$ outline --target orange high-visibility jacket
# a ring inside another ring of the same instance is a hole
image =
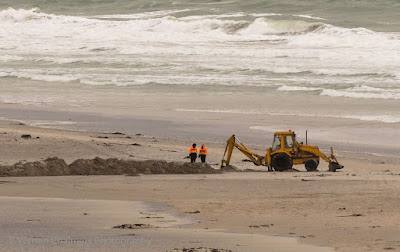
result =
[[[197,149],[195,146],[195,149],[192,145],[190,148],[189,154],[194,153],[198,154],[197,153]]]
[[[201,148],[200,147],[199,155],[207,155],[207,149],[203,144]]]

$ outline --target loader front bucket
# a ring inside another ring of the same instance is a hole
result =
[[[334,172],[338,169],[341,169],[345,166],[338,164],[340,163],[334,162],[330,162],[329,165],[329,171]]]

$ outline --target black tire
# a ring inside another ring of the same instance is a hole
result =
[[[304,164],[305,164],[305,167],[307,171],[316,171],[318,166],[318,162],[314,159],[310,159],[306,160]]]
[[[283,171],[291,169],[293,165],[293,161],[292,160],[287,154],[283,153],[278,153],[272,157],[272,167],[273,167],[275,171]]]

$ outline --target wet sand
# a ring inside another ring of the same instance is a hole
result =
[[[136,246],[137,251],[165,251],[177,248],[205,247],[229,249],[236,251],[327,251],[334,249],[341,251],[380,251],[400,248],[399,179],[400,169],[398,157],[391,155],[360,153],[339,150],[336,155],[345,168],[337,173],[327,173],[327,164],[321,163],[320,172],[309,173],[302,167],[297,167],[301,172],[270,173],[264,172],[182,175],[18,177],[5,177],[0,179],[2,245],[8,243],[7,236],[17,236],[26,238],[64,236],[73,230],[79,238],[88,239],[103,235],[110,237],[128,237],[133,234],[135,238],[152,239],[152,248]],[[139,160],[159,160],[187,162],[186,155],[192,140],[174,139],[161,139],[145,135],[74,131],[38,128],[2,120],[0,124],[0,143],[3,147],[0,156],[1,165],[12,164],[19,161],[34,161],[56,156],[65,160],[68,164],[79,158],[117,158]],[[208,164],[217,169],[223,153],[224,143],[216,141],[206,143],[209,151]],[[40,250],[44,248],[62,250],[76,249],[75,245],[63,245],[33,246],[26,244],[21,247],[8,244],[9,249],[24,250]],[[239,152],[235,152],[231,163],[240,168],[258,168],[247,162],[241,162],[244,157]],[[111,227],[122,224],[150,224],[152,228],[138,229],[115,229]],[[163,218],[143,218],[143,207]],[[265,153],[265,146],[248,144],[250,148],[259,153]],[[155,228],[169,215],[171,226]],[[83,246],[81,250],[108,249],[103,246]],[[30,134],[33,138],[25,140],[21,138],[21,134]],[[115,245],[112,249],[127,250],[131,248]],[[173,225],[182,222],[188,225]]]

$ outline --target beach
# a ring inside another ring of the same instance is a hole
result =
[[[306,172],[304,168],[295,166],[300,172],[269,172],[248,162],[242,162],[243,156],[236,151],[232,158],[232,164],[241,169],[254,169],[254,172],[225,172],[221,174],[175,174],[130,176],[118,175],[80,176],[6,177],[1,178],[2,224],[2,243],[12,250],[27,249],[31,250],[56,249],[61,251],[79,248],[84,250],[103,249],[150,251],[164,251],[175,249],[207,247],[243,251],[376,251],[398,248],[400,244],[398,239],[399,175],[398,157],[358,153],[338,152],[338,158],[345,168],[335,173],[327,172],[327,163],[320,163],[319,172]],[[24,125],[17,121],[2,120],[0,129],[2,146],[1,165],[40,160],[56,156],[65,160],[68,164],[79,158],[92,159],[96,157],[147,160],[151,159],[187,162],[186,156],[190,142],[183,139],[164,139],[143,135],[109,132],[77,131],[36,127]],[[208,163],[218,170],[225,143],[206,142],[209,152]],[[28,240],[37,237],[52,239],[86,239],[87,243],[64,244],[60,242],[45,244],[38,239],[20,244],[8,241],[6,237],[22,237]],[[133,247],[114,244],[100,245],[100,239],[115,239],[132,236],[143,241],[131,241]],[[147,224],[149,228],[129,229],[113,229],[121,224]],[[264,146],[250,145],[256,151],[262,152]],[[31,139],[22,139],[21,134],[31,134]],[[150,247],[143,244],[151,238]],[[95,243],[96,236],[99,242]]]

